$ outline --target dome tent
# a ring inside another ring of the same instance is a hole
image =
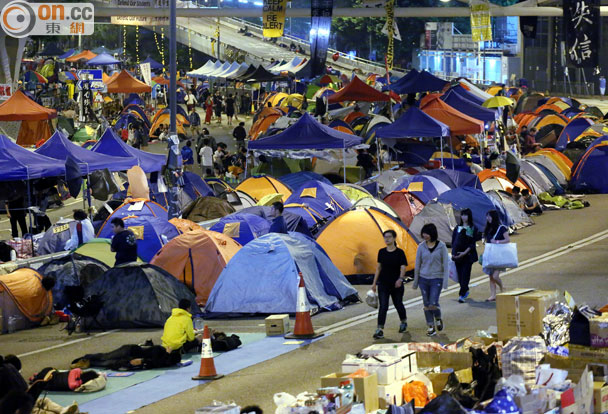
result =
[[[431,176],[417,175],[411,176],[407,175],[398,179],[391,191],[395,191],[406,190],[416,196],[424,205],[444,192],[450,190],[450,187],[437,178]]]
[[[71,238],[71,230],[75,229],[76,221],[72,219],[60,219],[47,230],[38,242],[37,253],[39,255],[44,255],[64,251],[66,242]]]
[[[491,210],[497,210],[501,223],[507,226],[513,225],[513,219],[510,217],[502,204],[487,196],[483,191],[475,189],[471,187],[463,187],[448,191],[440,195],[437,199],[438,202],[452,204],[455,211],[459,211],[465,208],[469,208],[472,212],[475,226],[481,231],[485,228],[486,218],[487,212]]]
[[[409,226],[414,218],[424,207],[424,205],[414,194],[404,190],[392,192],[385,197],[384,196],[384,201],[397,212],[400,219],[407,226]]]
[[[246,179],[236,187],[236,191],[241,191],[249,195],[257,202],[265,196],[269,194],[279,193],[283,195],[284,202],[291,194],[291,190],[284,184],[271,176],[262,175],[260,176],[253,176]]]
[[[195,314],[199,312],[194,295],[189,289],[168,272],[154,265],[146,264],[131,263],[113,268],[106,272],[98,279],[85,288],[85,295],[100,295],[103,302],[103,307],[97,319],[104,328],[125,328],[162,327],[167,319],[171,314],[172,309],[177,307],[180,299],[190,299],[192,306],[190,313]]]
[[[431,223],[436,226],[438,233],[438,239],[451,246],[452,233],[457,223],[454,209],[452,205],[448,203],[441,203],[433,199],[431,202],[427,203],[424,207],[413,219],[409,227],[412,232],[418,236],[419,236],[423,226],[426,224]],[[477,218],[474,213],[473,212],[474,218]],[[483,231],[483,228],[478,230]]]
[[[322,223],[329,219],[338,215],[352,207],[352,203],[348,199],[341,190],[335,187],[315,180],[312,180],[305,183],[285,201],[285,210],[302,216],[310,228]]]
[[[165,245],[153,258],[151,263],[162,268],[195,291],[197,298],[197,303],[204,305],[207,301],[210,292],[220,274],[234,255],[240,250],[241,246],[230,237],[214,231],[202,230],[196,230],[178,236]]]
[[[111,240],[103,238],[97,238],[89,240],[87,243],[83,244],[71,252],[89,258],[94,259],[104,264],[108,267],[113,267],[115,262],[115,254],[117,253],[111,251]],[[142,259],[138,257],[137,261],[141,263]]]
[[[26,329],[38,325],[44,317],[50,314],[52,310],[52,295],[50,291],[46,291],[42,285],[42,275],[33,269],[27,268],[21,268],[11,273],[0,276],[0,307],[3,317],[3,321],[0,327],[0,332],[7,332],[9,319],[13,317],[17,317],[16,330]]]
[[[260,237],[268,233],[271,223],[266,219],[256,215],[242,212],[237,212],[222,218],[210,228],[210,230],[224,234],[229,237],[233,238],[237,242],[242,245],[244,245],[256,238]]]
[[[287,234],[270,233],[252,241],[242,248],[232,259],[221,274],[212,290],[204,312],[209,316],[250,314],[295,313],[297,309],[297,295],[299,280],[298,274],[300,271],[305,282],[309,308],[332,310],[339,309],[344,300],[358,299],[357,292],[334,265],[320,246],[312,238],[294,232]]]
[[[104,274],[110,267],[99,260],[81,255],[77,253],[72,254],[53,260],[42,265],[37,271],[46,277],[53,277],[55,280],[55,285],[52,290],[53,304],[55,308],[62,309],[68,304],[64,292],[65,287],[70,286],[85,286],[91,283]]]

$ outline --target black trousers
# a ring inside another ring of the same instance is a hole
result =
[[[530,214],[535,213],[539,215],[543,213],[542,208],[538,205],[532,209],[525,207],[524,211],[529,215]]]
[[[26,220],[26,216],[23,212],[17,213],[11,212],[10,223],[11,225],[12,237],[15,238],[19,237],[18,226],[21,228],[22,236],[28,233],[27,223]]]
[[[460,284],[459,296],[464,296],[469,290],[469,285],[471,273],[473,262],[467,260],[465,261],[456,261],[455,263],[458,275],[459,284]]]
[[[405,321],[407,318],[406,310],[403,304],[404,286],[402,286],[398,289],[393,286],[392,287],[380,284],[377,284],[377,290],[379,303],[378,322],[378,327],[384,327],[386,320],[387,313],[389,305],[389,297],[391,298],[401,321]]]

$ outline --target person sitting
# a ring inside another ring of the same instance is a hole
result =
[[[368,178],[372,176],[374,169],[373,159],[370,154],[363,149],[356,150],[358,154],[357,157],[357,161],[356,165],[362,167],[365,173],[365,178]]]
[[[17,256],[14,248],[8,244],[4,241],[0,241],[0,263],[5,262],[7,262],[17,260]]]
[[[462,156],[465,160],[466,164],[469,168],[471,173],[476,175],[483,171],[482,167],[479,165],[473,162],[472,159],[471,155],[468,153],[466,153]]]
[[[111,244],[111,251],[116,253],[116,257],[115,266],[122,264],[136,261],[138,257],[137,254],[137,247],[135,234],[131,230],[125,229],[124,221],[120,218],[115,218],[111,220],[112,230],[114,234]]]
[[[536,128],[531,128],[528,133],[526,137],[526,139],[524,147],[524,153],[526,154],[534,152],[541,148],[541,144],[536,142],[536,138],[535,137],[537,132]]]
[[[529,189],[522,189],[521,193],[523,200],[523,208],[525,212],[529,215],[542,215],[542,208],[536,195],[530,194]]]
[[[269,233],[282,233],[287,234],[288,230],[283,216],[282,215],[284,208],[283,202],[277,201],[272,204],[271,209],[270,215],[273,219],[271,225],[269,229]]]
[[[520,187],[516,186],[514,186],[511,191],[511,196],[520,208],[523,208],[523,205],[521,191]]]
[[[179,352],[168,352],[165,347],[158,345],[145,346],[135,345],[124,345],[114,350],[106,353],[87,354],[82,357],[76,359],[70,364],[72,369],[78,368],[85,369],[91,367],[107,368],[113,370],[127,370],[142,369],[140,370],[169,367],[178,364],[181,360],[181,356]]]
[[[92,224],[85,211],[80,209],[74,210],[74,214],[73,216],[76,221],[76,225],[74,229],[70,239],[65,244],[64,250],[72,250],[94,238],[95,238],[95,232]]]
[[[167,320],[164,326],[163,333],[161,339],[162,345],[168,352],[179,351],[180,353],[197,352],[200,347],[200,341],[195,335],[192,318],[192,316],[188,311],[192,305],[189,299],[181,299],[178,304],[178,308],[172,309],[171,315]]]

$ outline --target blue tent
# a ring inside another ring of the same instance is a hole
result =
[[[285,184],[289,187],[293,189],[297,189],[301,187],[304,183],[311,180],[315,180],[330,185],[332,185],[330,181],[325,177],[317,173],[309,171],[302,171],[293,173],[280,177],[280,181]]]
[[[146,215],[140,215],[136,212],[131,212],[132,214],[122,218],[127,229],[131,229],[135,234],[137,239],[137,254],[143,260],[149,262],[164,244],[180,234],[176,227],[165,218]],[[102,227],[97,236],[99,238],[111,238],[113,234],[109,219]],[[116,217],[113,213],[112,218]]]
[[[572,177],[570,181],[570,187],[575,191],[594,193],[608,193],[608,134],[593,141],[581,158],[573,168]]]
[[[460,96],[461,97],[477,104],[477,105],[481,105],[485,102],[484,101],[483,99],[473,94],[468,91],[463,87],[460,85],[458,85],[451,88],[450,91],[454,92]]]
[[[450,190],[450,187],[440,180],[434,177],[421,175],[417,174],[412,176],[408,175],[402,177],[396,182],[391,191],[397,191],[406,190],[417,197],[424,205],[441,194]]]
[[[137,113],[137,114],[141,120],[145,123],[145,126],[149,129],[151,126],[150,120],[148,118],[143,108],[144,107],[137,104],[132,103],[127,106],[125,106],[125,107],[121,113],[122,114],[130,114],[135,115],[132,113]]]
[[[142,62],[141,61],[142,64],[149,63],[152,70],[161,70],[165,67],[162,64],[156,61],[149,56]]]
[[[310,150],[337,149],[347,148],[361,144],[362,140],[360,137],[340,132],[322,124],[315,120],[309,113],[305,113],[300,119],[282,132],[275,135],[248,142],[248,150],[255,150],[291,149],[293,150],[306,149]]]
[[[452,107],[465,114],[473,118],[486,122],[494,122],[497,118],[497,111],[492,109],[485,108],[478,104],[463,97],[454,91],[451,90],[441,96],[442,100]]]
[[[55,159],[32,152],[16,144],[4,135],[0,135],[0,181],[6,181],[25,180],[41,178],[63,176],[65,173],[65,166],[64,162],[60,162]]]
[[[120,61],[116,59],[112,56],[106,53],[102,53],[100,54],[86,62],[88,66],[100,66],[115,65],[121,63]]]
[[[64,55],[66,52],[62,50],[58,47],[56,43],[50,43],[48,44],[47,44],[43,51],[38,54],[41,56],[57,56]]]
[[[133,158],[137,161],[133,165],[138,165],[147,173],[160,171],[166,162],[166,156],[159,154],[154,154],[134,148],[124,143],[114,132],[111,128],[108,128],[96,144],[91,151],[94,153],[110,155],[117,158],[122,157],[128,159]]]
[[[42,146],[35,151],[36,153],[60,160],[64,162],[71,156],[79,165],[83,174],[87,174],[95,170],[108,169],[111,171],[125,171],[137,164],[137,160],[133,157],[118,157],[94,152],[83,148],[73,143],[59,131],[56,131]]]
[[[232,238],[240,244],[244,245],[257,238],[267,234],[270,227],[270,222],[266,219],[256,215],[242,212],[238,212],[229,215],[222,218],[208,230],[217,231],[215,232],[223,233]]]
[[[283,217],[286,223],[288,231],[293,232],[298,232],[308,236],[312,237],[308,225],[301,215],[284,210]],[[271,206],[252,206],[240,210],[239,213],[244,213],[256,215],[269,221],[272,219],[271,214]]]
[[[184,172],[183,175],[184,183],[183,190],[193,201],[199,197],[213,196],[215,195],[211,187],[198,175],[194,173],[190,172]]]
[[[577,137],[581,134],[592,125],[595,123],[587,118],[581,117],[574,119],[565,126],[560,134],[556,143],[555,147],[558,151],[562,151],[566,148],[567,144],[573,141]]]
[[[428,137],[437,137],[450,136],[450,130],[448,126],[428,115],[416,107],[412,107],[400,117],[393,124],[379,128],[376,132],[377,137],[383,139],[389,138]]]
[[[468,186],[482,190],[482,187],[478,176],[474,174],[452,169],[434,169],[432,170],[424,171],[417,174],[418,175],[434,177],[440,180],[451,188],[456,188]]]
[[[290,197],[285,200],[285,210],[302,216],[310,228],[322,223],[331,218],[339,215],[352,207],[351,203],[341,191],[335,187],[315,180],[311,180],[302,184],[299,189],[295,190]]]
[[[270,233],[246,244],[230,261],[219,277],[211,292],[204,311],[211,316],[249,314],[295,313],[297,309],[298,273],[301,272],[306,286],[306,299],[310,309],[340,310],[342,301],[357,298],[357,292],[331,261],[323,249],[312,239],[297,233],[282,234]]]
[[[75,49],[70,49],[61,55],[56,58],[59,59],[66,59],[74,55],[79,52]]]
[[[391,83],[391,85],[384,86],[382,90],[392,90],[400,94],[405,93],[400,91],[404,89],[404,88],[410,81],[412,78],[416,78],[420,72],[415,69],[412,69],[406,74],[395,82]]]
[[[493,198],[486,195],[483,191],[470,187],[461,187],[445,192],[438,196],[437,200],[439,203],[450,204],[457,211],[467,208],[471,209],[473,217],[474,224],[480,232],[485,228],[487,212],[491,210],[497,210],[501,223],[509,227],[514,224],[514,220],[510,217],[502,204]]]
[[[397,153],[397,160],[404,164],[406,167],[417,166],[422,166],[426,164],[437,150],[435,145],[431,143],[422,142],[411,139],[406,140],[400,140],[396,142],[394,148]]]
[[[123,102],[123,107],[127,107],[129,105],[137,105],[144,106],[145,102],[141,96],[135,93],[131,93]]]
[[[414,75],[409,76],[409,72],[404,78],[408,77],[405,81],[401,82],[403,78],[396,83],[389,86],[390,89],[399,94],[405,94],[423,92],[430,92],[442,90],[448,82],[439,78],[424,70]]]

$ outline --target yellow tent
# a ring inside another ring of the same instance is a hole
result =
[[[43,318],[51,313],[52,309],[52,296],[51,292],[44,289],[42,285],[42,275],[30,268],[20,268],[11,273],[0,276],[0,310],[4,316],[2,325],[0,323],[0,333],[7,330],[9,318],[18,317],[17,329],[24,329],[30,327],[32,323],[39,323]]]
[[[291,194],[290,189],[278,180],[270,176],[255,176],[247,179],[237,186],[235,190],[243,192],[252,197],[257,202],[261,200],[265,196],[272,194],[279,193],[283,195],[283,203]]]
[[[269,206],[278,201],[281,202],[284,198],[283,194],[279,193],[272,193],[274,194],[269,194],[263,197],[257,203],[257,205],[262,206]]]
[[[405,251],[408,263],[407,270],[413,270],[415,262],[417,243],[413,235],[399,221],[376,209],[356,209],[344,213],[328,224],[318,236],[317,241],[325,250],[332,261],[344,275],[373,275],[376,269],[378,251],[385,246],[382,232],[391,229],[397,233],[397,246]]]
[[[335,184],[334,186],[340,190],[352,203],[364,198],[372,197],[372,195],[366,190],[364,188],[354,184],[350,184]]]
[[[540,151],[526,155],[526,157],[532,157],[540,155],[546,156],[548,158],[555,164],[564,175],[568,181],[571,175],[571,168],[567,164],[561,157],[551,151],[541,150]]]

